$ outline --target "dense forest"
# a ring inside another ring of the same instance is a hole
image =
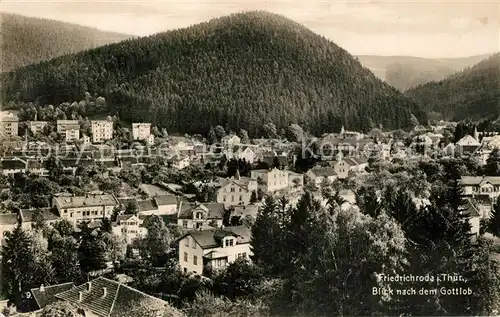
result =
[[[459,58],[437,58],[437,59],[406,56],[380,56],[362,55],[358,57],[361,63],[372,71],[375,75],[400,91],[405,91],[430,82],[442,80],[451,75],[468,67],[472,67],[480,61],[489,57],[489,55],[482,55]]]
[[[453,75],[441,81],[427,84],[408,91],[406,95],[412,98],[417,102],[425,109],[427,113],[433,113],[445,120],[454,120],[458,121],[467,118],[474,120],[487,119],[497,119],[500,114],[500,54],[496,54],[472,67]]]
[[[342,124],[351,129],[367,130],[380,125],[386,128],[401,128],[415,124],[415,119],[425,123],[426,116],[417,105],[377,78],[343,49],[299,24],[277,15],[263,12],[248,12],[223,17],[186,28],[110,45],[26,67],[4,75],[2,81],[4,100],[37,101],[41,104],[58,104],[62,102],[81,99],[86,91],[105,97],[112,113],[125,120],[144,121],[175,131],[190,133],[208,133],[210,126],[223,125],[228,131],[246,128],[251,136],[263,134],[262,126],[268,122],[274,122],[279,130],[294,122],[315,133],[339,129]]]
[[[121,41],[131,36],[117,33],[101,31],[96,29],[52,20],[21,16],[14,14],[1,13],[0,17],[2,34],[2,40],[0,43],[0,65],[3,72],[60,56],[66,54],[74,53],[104,45]]]

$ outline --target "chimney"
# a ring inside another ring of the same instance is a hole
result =
[[[90,292],[91,290],[91,282],[88,282],[87,285],[87,291]]]
[[[79,292],[79,297],[78,301],[81,302],[82,302],[83,298],[83,292]]]
[[[101,298],[105,298],[107,295],[107,288],[105,287],[103,287],[103,294]]]
[[[44,285],[42,284],[39,289],[39,291],[43,293],[45,290]]]

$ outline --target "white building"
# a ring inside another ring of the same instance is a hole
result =
[[[62,134],[64,135],[66,130],[69,129],[78,129],[79,131],[80,127],[79,122],[76,120],[57,120],[57,133]]]
[[[29,129],[33,135],[36,135],[43,132],[43,129],[47,126],[48,122],[46,121],[29,121]]]
[[[147,228],[143,226],[144,221],[141,216],[133,215],[118,215],[116,221],[113,225],[113,233],[124,238],[127,244],[129,244],[136,239],[143,237],[147,235]]]
[[[238,136],[234,135],[230,135],[223,137],[221,141],[223,147],[230,147],[235,146],[240,144],[241,140]]]
[[[65,141],[68,143],[78,141],[80,138],[80,132],[79,128],[67,128],[64,133],[65,133]]]
[[[111,218],[114,208],[119,206],[119,201],[111,194],[88,194],[84,196],[55,196],[53,199],[53,204],[57,209],[59,216],[75,224],[79,222],[86,221],[102,220],[103,217]]]
[[[91,121],[92,141],[94,143],[101,143],[107,140],[111,140],[113,137],[113,123],[112,121],[102,120],[93,120],[95,121]]]
[[[179,209],[178,218],[177,216],[178,225],[184,228],[189,229],[198,229],[209,226],[218,228],[222,227],[223,223],[224,211],[225,213],[224,205],[220,203],[196,203],[192,204],[188,203],[182,203]]]
[[[254,179],[261,180],[263,184],[265,191],[269,192],[273,192],[288,188],[289,184],[288,183],[288,171],[275,168],[269,170],[251,170],[251,178]]]
[[[338,178],[338,176],[334,169],[330,167],[325,167],[327,168],[314,168],[309,170],[306,174],[308,176],[312,183],[316,185],[316,186],[320,186],[324,181],[330,182],[330,183],[334,181]]]
[[[217,192],[217,202],[224,204],[226,208],[236,205],[249,205],[253,191],[257,195],[258,184],[257,180],[252,178],[244,177],[240,177],[239,173],[238,171],[235,177],[219,180],[219,188]]]
[[[151,135],[151,123],[132,123],[132,136],[134,140],[148,140]]]
[[[7,111],[1,111],[0,114],[0,136],[18,136],[19,120],[17,114]]]
[[[187,273],[202,274],[204,267],[210,267],[215,269],[222,268],[233,262],[239,258],[250,260],[252,253],[250,247],[250,242],[251,232],[249,228],[242,226],[236,227],[227,227],[223,229],[200,230],[188,232],[178,240],[179,246],[179,263],[181,270]]]

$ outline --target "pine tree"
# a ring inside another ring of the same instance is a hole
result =
[[[12,232],[5,232],[5,244],[1,250],[2,258],[2,274],[3,292],[10,299],[19,304],[22,292],[29,291],[33,285],[30,284],[33,277],[32,276],[33,256],[31,252],[31,242],[30,238],[22,228],[20,222]]]
[[[489,227],[489,232],[498,237],[500,237],[500,197],[499,197],[494,205],[490,218]]]
[[[85,273],[91,273],[89,272],[100,270],[106,267],[106,245],[100,234],[95,230],[89,227],[87,222],[83,222],[79,227],[81,231],[79,244],[78,253],[79,262],[81,270]]]

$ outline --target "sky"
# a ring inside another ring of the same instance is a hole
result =
[[[332,0],[328,1],[308,0],[257,0],[253,1],[229,0],[186,0],[182,1],[158,0],[131,1],[127,0],[89,0],[85,1],[69,0],[0,0],[0,11],[30,16],[48,18],[133,35],[142,36],[188,26],[231,13],[253,10],[263,10],[280,14],[301,23],[315,32],[328,38],[354,55],[403,55],[434,58],[448,58],[487,54],[500,51],[500,0],[490,1],[449,1],[445,0],[411,1],[348,1]]]

